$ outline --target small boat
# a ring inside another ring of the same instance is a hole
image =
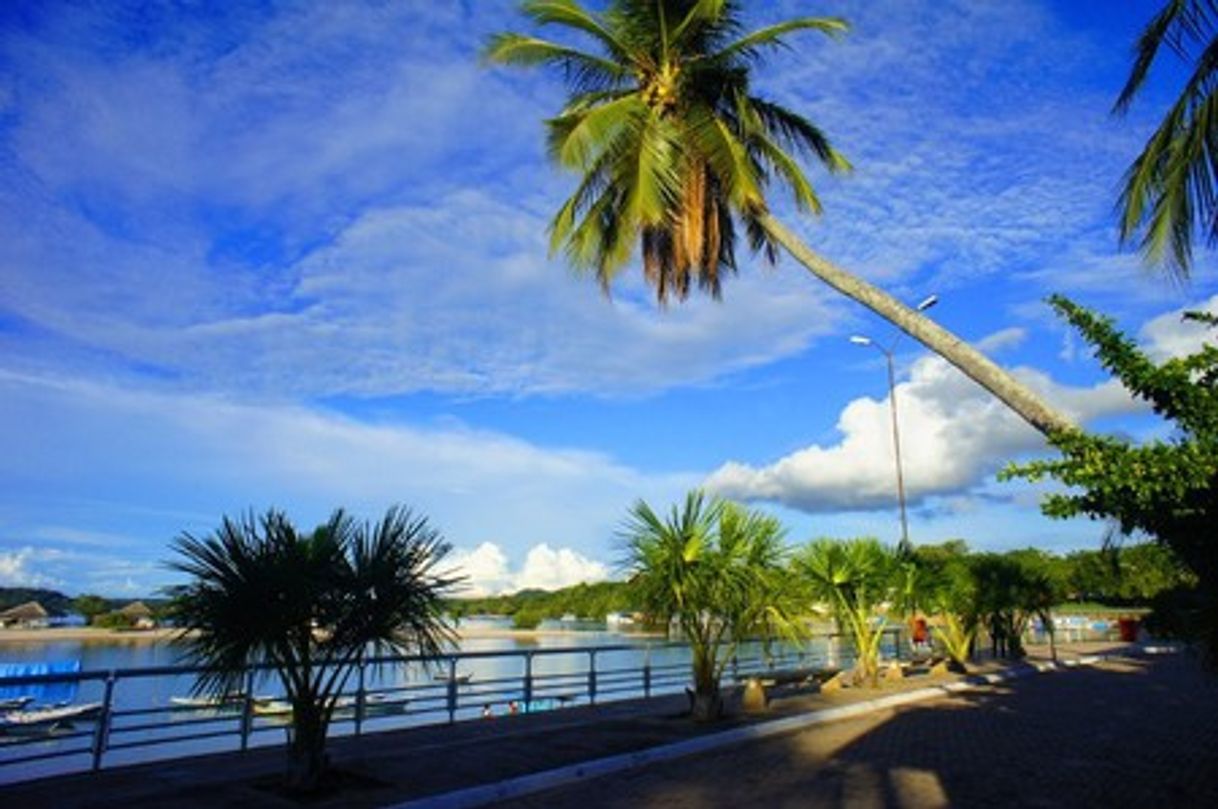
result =
[[[171,704],[181,707],[218,709],[223,708],[237,708],[245,699],[245,694],[231,694],[219,697],[213,696],[178,696],[170,697]]]
[[[88,703],[84,704],[36,708],[12,711],[0,715],[0,732],[7,733],[32,732],[44,732],[71,725],[73,721],[94,718],[99,714],[102,708],[102,703]]]
[[[292,711],[292,703],[285,699],[263,698],[256,698],[253,705],[253,710],[256,715],[263,716],[283,716],[290,715]]]
[[[5,698],[0,698],[0,711],[18,710],[23,708],[34,700],[33,696],[26,695],[17,697]]]
[[[473,674],[468,672],[458,672],[451,678],[460,684],[469,684],[473,677]],[[432,678],[437,682],[449,683],[450,677],[448,674],[437,674]]]
[[[370,694],[365,697],[365,710],[368,715],[386,715],[403,712],[408,700],[396,699],[390,694]],[[253,708],[255,715],[270,718],[289,718],[292,711],[291,701],[280,698],[255,697]],[[342,696],[337,699],[334,706],[335,713],[351,714],[354,710],[358,699],[354,696]]]

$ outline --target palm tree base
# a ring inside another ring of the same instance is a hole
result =
[[[722,696],[718,688],[707,688],[694,691],[686,690],[690,700],[690,717],[697,722],[709,722],[719,720],[724,714],[724,705]]]

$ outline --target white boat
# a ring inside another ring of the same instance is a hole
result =
[[[460,684],[469,684],[474,674],[466,672],[458,672],[453,677],[454,681]],[[448,682],[450,678],[448,674],[437,674],[432,678],[437,682]]]
[[[10,711],[0,715],[0,732],[12,733],[16,732],[47,731],[62,726],[70,726],[73,721],[93,718],[99,714],[102,708],[102,703],[87,703],[78,705],[69,705]]]
[[[178,696],[170,697],[171,704],[182,707],[199,708],[238,708],[246,697],[242,694],[232,694],[220,697],[210,696]]]
[[[28,704],[32,702],[34,698],[31,696],[18,696],[20,697],[4,698],[0,699],[0,711],[6,711],[15,710],[23,708]]]
[[[370,694],[365,697],[365,708],[368,714],[382,715],[404,711],[407,700],[395,699],[390,694]],[[256,698],[253,707],[255,715],[272,718],[282,718],[289,717],[292,711],[292,706],[289,700],[278,698]],[[355,696],[342,696],[336,700],[334,709],[336,713],[342,712],[347,713],[354,711],[357,700]]]
[[[290,715],[292,711],[292,705],[288,700],[280,699],[256,698],[253,706],[253,710],[256,715],[263,716],[283,716]]]

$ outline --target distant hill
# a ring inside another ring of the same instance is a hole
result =
[[[62,616],[72,611],[72,599],[64,594],[54,590],[38,588],[18,588],[0,587],[0,611],[6,610],[14,606],[31,601],[37,601],[53,616]]]

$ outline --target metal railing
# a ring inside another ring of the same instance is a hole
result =
[[[690,683],[688,647],[684,643],[657,642],[577,647],[458,652],[438,657],[406,656],[368,657],[359,663],[331,721],[331,735],[352,735],[421,725],[450,723],[503,713],[534,712],[682,692]],[[273,744],[290,728],[290,712],[279,693],[255,694],[274,674],[269,666],[254,666],[246,671],[244,693],[213,704],[173,704],[165,695],[173,690],[187,692],[201,667],[161,666],[0,678],[0,687],[76,684],[79,703],[97,703],[96,711],[87,718],[26,728],[0,721],[0,782],[11,782],[48,775]],[[836,635],[820,635],[800,645],[743,643],[727,669],[725,680],[776,669],[846,667],[854,660],[848,642]],[[886,630],[885,656],[900,657],[900,629]]]

